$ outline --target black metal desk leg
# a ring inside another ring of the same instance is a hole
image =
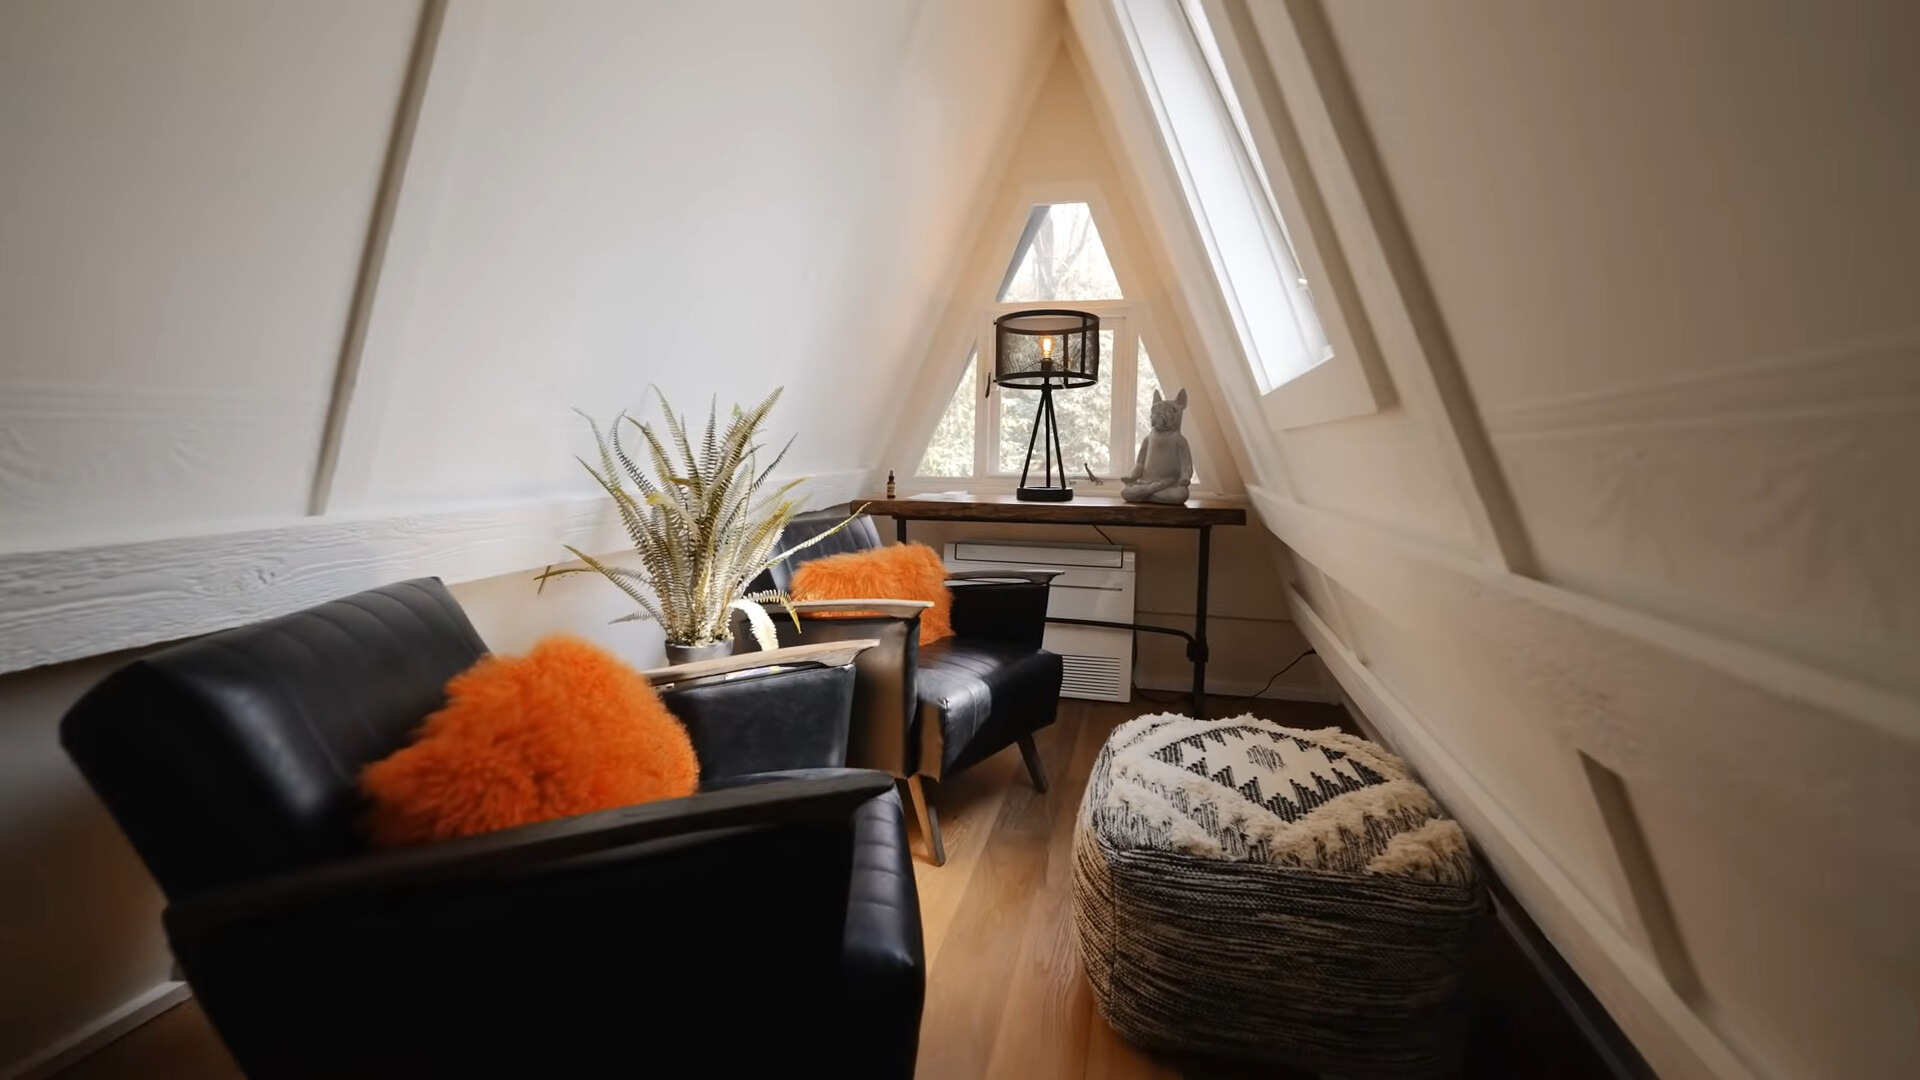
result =
[[[1194,640],[1189,647],[1193,668],[1192,708],[1194,718],[1206,719],[1205,692],[1205,677],[1208,655],[1207,617],[1210,567],[1210,525],[1200,525],[1198,531],[1197,583],[1195,606]]]
[[[908,538],[908,528],[907,519],[896,517],[896,536],[897,542],[903,544],[907,542]]]

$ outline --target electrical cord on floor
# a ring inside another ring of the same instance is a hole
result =
[[[1245,701],[1260,697],[1283,675],[1309,656],[1317,654],[1317,650],[1310,648],[1295,658],[1287,665],[1273,674],[1259,690],[1251,694],[1241,695],[1209,695],[1225,701]],[[1164,703],[1175,703],[1190,700],[1190,694],[1175,692],[1148,691],[1135,682],[1132,689],[1145,700]]]
[[[1309,648],[1269,678],[1259,691],[1245,695],[1227,696],[1223,700],[1236,701],[1243,701],[1259,697],[1269,689],[1277,679],[1309,656],[1316,654],[1317,649]]]

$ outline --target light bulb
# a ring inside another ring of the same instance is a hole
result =
[[[1043,360],[1052,360],[1053,339],[1051,337],[1041,337],[1040,342]]]

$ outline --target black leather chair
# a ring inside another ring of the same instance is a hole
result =
[[[890,772],[905,786],[935,866],[946,861],[937,818],[925,795],[925,780],[938,781],[1016,744],[1035,787],[1044,792],[1048,783],[1031,735],[1055,720],[1063,673],[1061,657],[1042,648],[1050,583],[1055,571],[956,571],[949,578],[955,636],[923,647],[918,646],[918,603],[820,602],[797,604],[800,626],[785,618],[775,619],[782,643],[865,638],[881,642],[857,658],[854,721],[849,743],[848,764]],[[809,559],[879,547],[883,543],[871,518],[862,514],[845,528],[769,569],[756,586],[786,591],[794,570]],[[796,516],[783,533],[783,549],[816,538],[847,518],[846,507]],[[849,618],[846,611],[872,613]]]
[[[358,769],[396,748],[443,699],[442,685],[486,650],[460,608],[437,580],[398,584],[158,652],[114,673],[73,708],[62,724],[62,741],[167,893],[166,930],[183,974],[241,1067],[252,1077],[581,1076],[615,1074],[910,1076],[914,1068],[925,968],[917,899],[899,801],[888,774],[839,768],[853,675],[845,663],[728,679],[679,681],[662,695],[693,730],[704,768],[701,794],[403,850],[370,854],[356,831]],[[819,768],[759,773],[775,753]]]

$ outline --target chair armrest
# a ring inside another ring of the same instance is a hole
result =
[[[725,675],[774,674],[793,665],[812,664],[835,667],[850,663],[862,650],[879,645],[879,640],[869,638],[788,646],[768,651],[738,652],[728,656],[645,671],[643,675],[657,688]]]
[[[803,619],[823,613],[857,612],[874,614],[895,619],[908,619],[917,617],[934,606],[930,601],[873,598],[869,599],[843,599],[796,601],[792,605],[796,614]]]
[[[177,942],[241,917],[278,916],[427,887],[463,886],[520,875],[548,864],[658,840],[744,827],[844,820],[860,803],[893,789],[892,778],[880,772],[855,769],[817,769],[791,777],[769,775],[756,783],[513,828],[481,835],[352,858],[187,897],[170,907],[166,921]]]
[[[1035,649],[1042,648],[1053,572],[987,571],[984,576],[961,582],[951,590],[953,598],[951,619],[955,634],[961,637],[998,640]]]

